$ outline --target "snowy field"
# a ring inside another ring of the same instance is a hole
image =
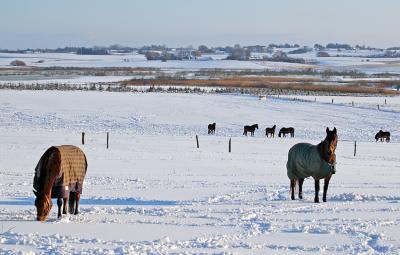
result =
[[[358,108],[371,109],[378,109],[378,106],[380,111],[391,112],[400,112],[400,100],[398,100],[398,97],[384,96],[360,96],[356,97],[348,96],[318,96],[296,95],[279,95],[280,98],[285,98],[295,100],[301,100],[318,103],[332,104],[332,99],[334,104],[339,105],[346,106],[350,106]]]
[[[378,110],[372,107],[353,107],[345,103],[349,100],[366,103],[380,101],[384,98],[336,98],[341,104],[330,104],[318,98],[317,102],[295,101],[284,98],[271,98],[264,102],[249,96],[179,94],[33,91],[11,91],[1,90],[0,95],[0,131],[2,135],[0,149],[0,254],[193,254],[400,254],[400,121],[400,97],[388,97],[388,105],[397,105],[388,110]],[[37,222],[32,187],[34,168],[41,155],[50,145],[71,144],[80,146],[87,155],[89,165],[82,196],[80,214],[76,216],[68,215],[57,221],[55,203],[48,221],[44,223]],[[305,181],[304,200],[289,201],[289,184],[285,166],[288,149],[297,142],[317,143],[324,138],[326,126],[338,128],[337,172],[331,180],[327,203],[313,204],[314,183],[310,178]],[[278,128],[292,125],[295,129],[295,138],[264,138],[264,128],[276,124]],[[391,143],[375,143],[374,135],[380,128],[392,132]],[[259,123],[255,137],[242,137],[242,125]],[[217,122],[217,136],[208,136],[206,126],[212,122]],[[86,145],[80,145],[80,134],[86,131]],[[106,132],[110,132],[110,148],[106,150]],[[228,139],[232,137],[232,153],[228,153]],[[200,149],[196,148],[195,134],[199,135]],[[357,141],[357,156],[353,155],[354,141]]]
[[[0,53],[0,68],[9,68],[12,61],[18,59],[24,61],[28,66],[43,67],[51,67],[55,66],[64,67],[129,67],[152,68],[159,68],[165,70],[187,70],[210,69],[246,69],[293,70],[297,70],[313,68],[325,70],[329,69],[341,71],[358,70],[369,74],[390,72],[400,74],[400,62],[399,58],[367,58],[368,55],[378,54],[374,51],[362,51],[358,52],[348,51],[343,51],[339,53],[347,57],[337,57],[338,51],[328,51],[333,57],[317,57],[314,51],[303,54],[294,54],[289,56],[295,58],[303,58],[307,61],[316,64],[304,64],[264,61],[259,60],[253,61],[244,61],[224,60],[227,56],[226,54],[204,55],[207,59],[209,56],[213,60],[172,61],[165,62],[159,61],[147,61],[144,55],[134,53],[130,54],[106,55],[81,55],[65,53],[36,53],[26,54]],[[255,53],[256,56],[271,55],[266,53]]]

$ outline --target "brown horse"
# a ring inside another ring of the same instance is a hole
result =
[[[269,134],[270,136],[273,137],[274,137],[276,126],[275,124],[272,128],[266,128],[266,134],[267,138]]]
[[[382,143],[385,139],[386,142],[390,142],[390,132],[386,132],[381,130],[375,135],[376,143],[379,139]]]
[[[208,134],[215,134],[216,124],[217,123],[211,123],[213,124],[209,124],[208,127]]]
[[[291,198],[293,200],[295,199],[294,190],[296,185],[296,181],[298,180],[299,186],[299,198],[302,199],[302,186],[305,178],[312,176],[315,181],[315,195],[314,202],[318,203],[319,201],[320,179],[324,179],[323,201],[326,202],[326,197],[330,179],[335,172],[335,165],[336,157],[335,152],[338,140],[336,127],[331,132],[328,127],[326,130],[327,135],[324,141],[323,141],[317,145],[313,145],[306,143],[299,143],[295,145],[289,150],[288,157],[288,161],[286,165],[287,169],[287,174],[290,180]]]
[[[289,128],[282,127],[284,128],[281,128],[279,132],[278,137],[286,137],[286,134],[290,134],[290,137],[294,137],[294,128],[292,127],[287,127]]]
[[[36,167],[33,185],[35,197],[36,195],[35,205],[37,209],[37,220],[42,221],[46,220],[52,207],[52,203],[51,198],[57,198],[58,212],[58,218],[61,218],[61,207],[63,204],[63,214],[67,214],[67,202],[70,197],[69,210],[70,214],[78,214],[78,206],[83,186],[83,182],[87,168],[87,163],[85,154],[77,147],[70,145],[64,145],[62,146],[55,146],[51,147],[43,154]]]
[[[253,136],[254,136],[255,129],[258,129],[258,124],[254,124],[250,126],[245,125],[247,126],[244,126],[244,130],[243,135],[246,135],[247,137],[247,132],[250,132],[252,137]]]

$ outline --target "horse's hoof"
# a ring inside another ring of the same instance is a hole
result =
[[[327,202],[326,197],[325,199],[324,197],[323,202]]]
[[[303,196],[301,195],[299,195],[299,199],[303,199]]]
[[[319,199],[314,199],[314,201],[315,203],[319,203]]]

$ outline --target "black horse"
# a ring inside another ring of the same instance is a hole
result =
[[[286,128],[284,127],[280,129],[278,136],[280,137],[284,136],[282,137],[286,137],[286,134],[290,134],[290,137],[294,137],[294,129],[295,128],[291,127]]]
[[[267,138],[269,134],[270,136],[273,137],[274,137],[276,126],[275,124],[272,128],[266,128],[266,134]]]
[[[315,182],[315,195],[314,202],[318,203],[319,199],[320,179],[324,179],[323,200],[325,202],[330,179],[335,172],[335,168],[336,156],[335,152],[338,140],[336,127],[331,131],[326,127],[326,139],[317,145],[314,145],[306,143],[299,143],[293,146],[289,151],[288,156],[288,160],[286,165],[287,169],[287,174],[290,180],[291,199],[295,200],[294,190],[296,185],[296,181],[298,180],[299,186],[299,198],[302,199],[302,186],[305,178],[312,176]]]
[[[375,136],[376,142],[379,140],[382,142],[385,140],[387,142],[391,141],[390,140],[390,132],[380,130]]]
[[[215,134],[216,124],[217,123],[211,123],[213,124],[209,124],[208,127],[208,134]]]
[[[250,126],[245,125],[247,126],[244,126],[244,130],[243,135],[246,135],[247,137],[247,132],[250,132],[252,137],[253,136],[254,136],[255,129],[258,129],[258,124],[254,124]]]

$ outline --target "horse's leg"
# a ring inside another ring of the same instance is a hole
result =
[[[70,214],[74,214],[75,202],[76,196],[75,194],[77,193],[73,192],[70,192],[69,199],[69,212]]]
[[[58,213],[58,218],[61,218],[62,215],[61,214],[62,198],[57,198]]]
[[[62,212],[63,214],[67,214],[67,209],[68,197],[64,198],[63,199],[63,211]]]
[[[296,182],[295,178],[294,180],[290,180],[291,197],[292,200],[295,200],[294,190],[295,188]]]
[[[299,199],[303,199],[302,192],[302,188],[304,180],[304,178],[300,178],[299,181]]]
[[[332,175],[333,174],[329,174],[324,180],[324,184],[323,197],[323,202],[326,202],[326,197],[329,184],[330,179]]]
[[[314,201],[315,203],[319,203],[319,197],[320,181],[316,179],[315,180],[315,196]]]
[[[74,214],[77,215],[79,211],[78,212],[78,208],[80,197],[80,193],[78,192],[76,192],[75,208],[75,210]]]

